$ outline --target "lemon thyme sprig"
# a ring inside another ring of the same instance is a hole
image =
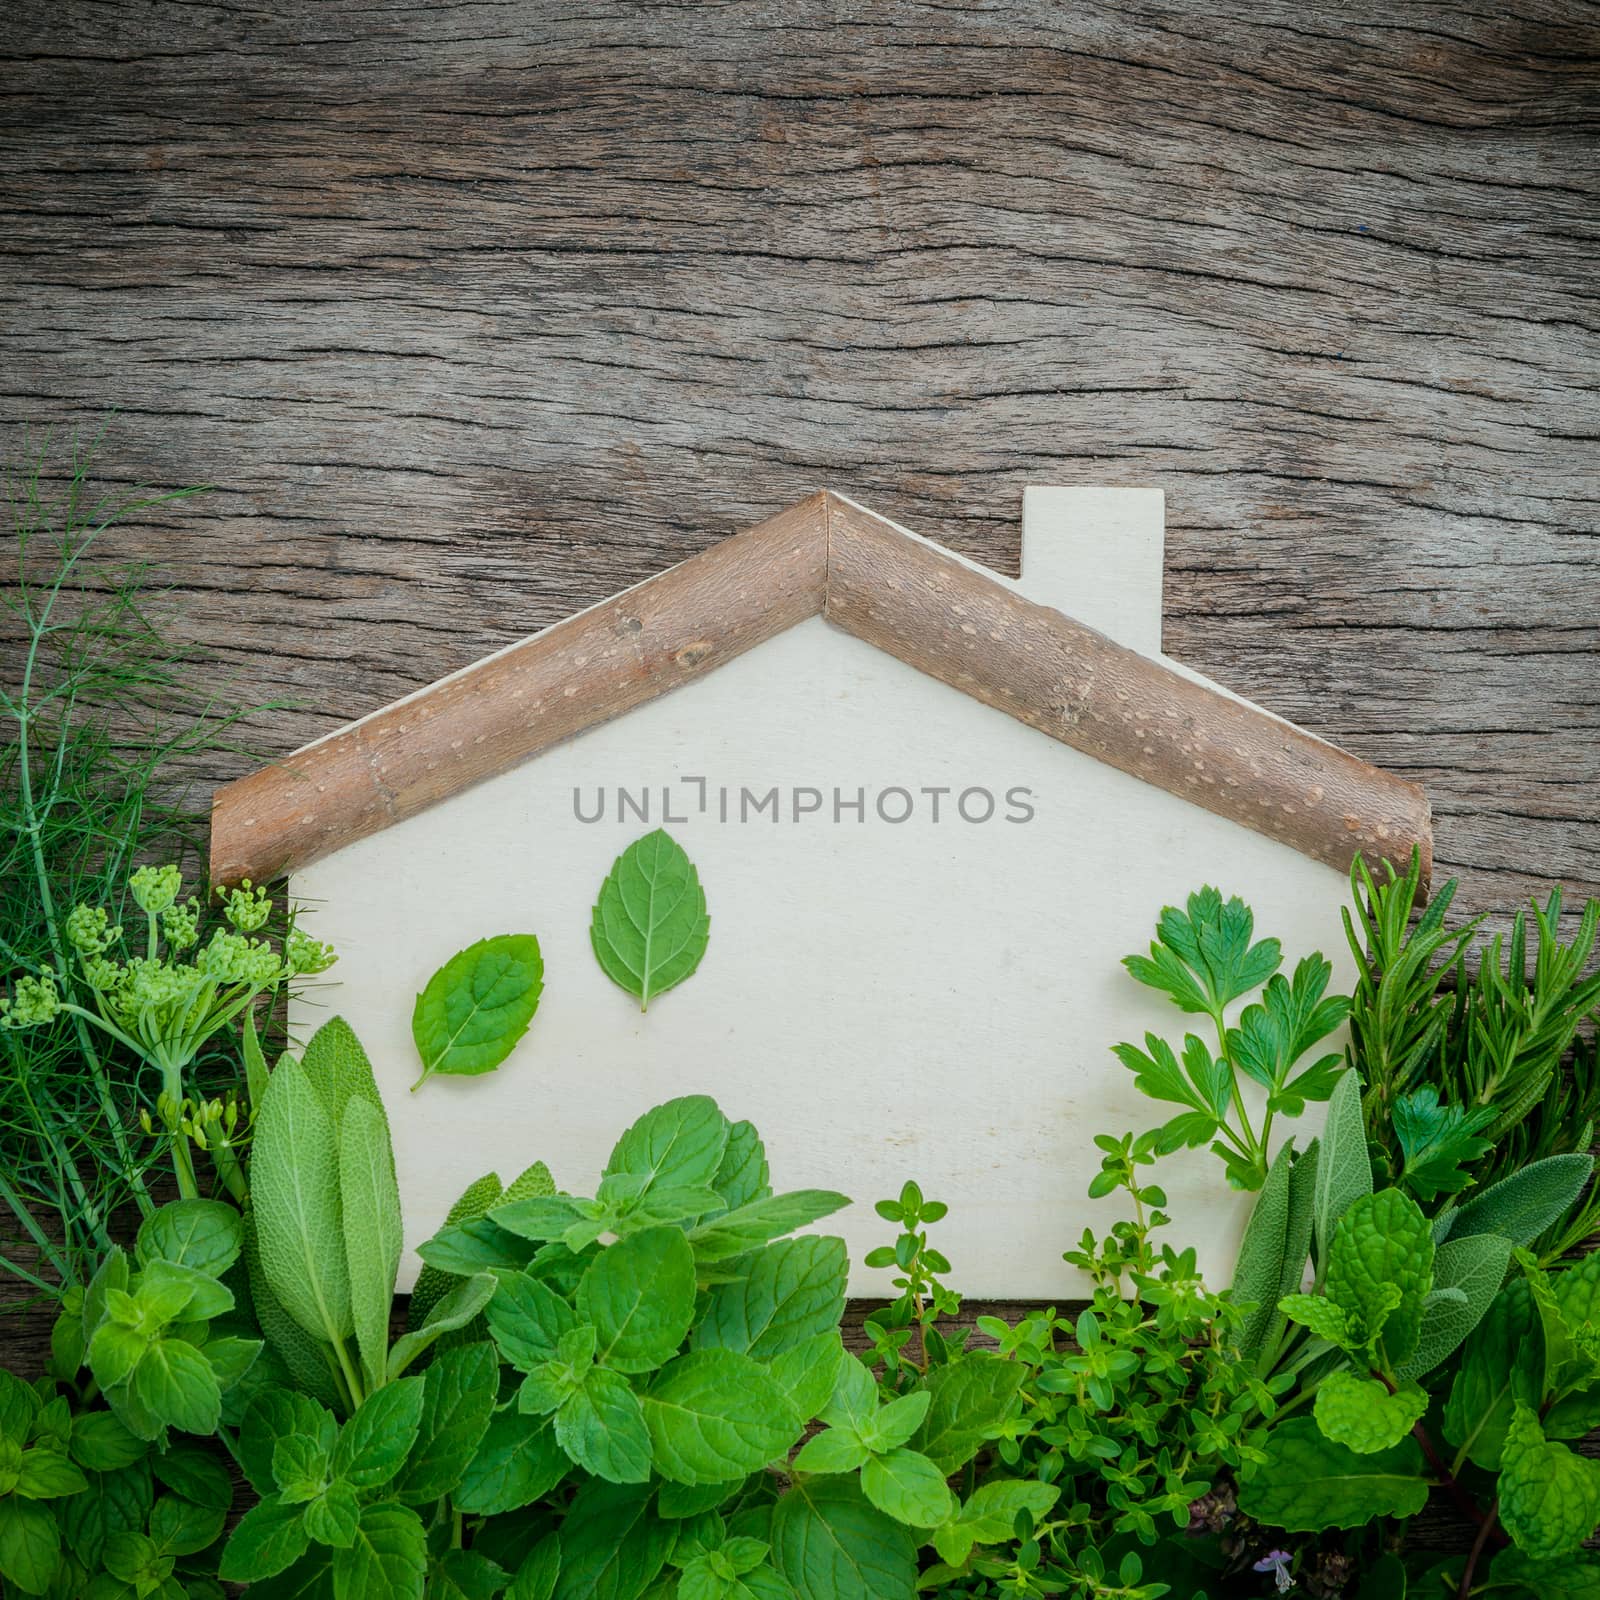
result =
[[[209,1153],[226,1188],[242,1204],[247,1192],[237,1148],[250,1123],[237,1098],[196,1103],[185,1094],[185,1072],[214,1037],[237,1021],[253,1030],[253,1006],[262,995],[273,996],[292,979],[325,971],[335,959],[332,950],[291,924],[279,945],[257,935],[269,920],[273,905],[265,890],[248,882],[219,892],[224,923],[200,942],[201,903],[192,895],[184,900],[181,869],[167,865],[137,869],[128,881],[129,896],[144,915],[145,928],[131,938],[102,906],[80,904],[64,918],[63,929],[90,1005],[64,997],[51,973],[19,977],[10,999],[0,999],[0,1028],[27,1028],[47,1023],[62,1015],[76,1017],[114,1039],[161,1075],[154,1120],[146,1110],[140,1118],[147,1134],[159,1130],[170,1140],[175,1174],[184,1198],[200,1196],[190,1145]]]

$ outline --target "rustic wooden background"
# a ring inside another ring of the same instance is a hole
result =
[[[553,4],[546,0],[228,4],[13,0],[0,33],[0,454],[15,463],[41,426],[91,431],[116,407],[100,476],[127,484],[215,483],[215,494],[120,536],[117,552],[155,557],[174,577],[181,622],[248,698],[297,701],[251,729],[260,750],[280,752],[659,569],[820,486],[833,486],[969,555],[1014,572],[1025,483],[1160,485],[1168,494],[1168,648],[1246,695],[1429,787],[1442,870],[1461,876],[1463,905],[1498,914],[1555,880],[1600,893],[1600,543],[1597,528],[1600,7],[1580,0],[1352,0],[1335,8],[1270,0],[895,3]]]

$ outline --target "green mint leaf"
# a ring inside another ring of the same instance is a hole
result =
[[[272,1073],[257,1116],[250,1166],[251,1199],[260,1265],[275,1299],[308,1334],[331,1345],[353,1333],[351,1291],[339,1199],[336,1125],[302,1065],[286,1056]]]
[[[851,1204],[849,1198],[833,1191],[803,1190],[761,1199],[697,1225],[688,1233],[696,1261],[702,1264],[728,1260],[819,1220]]]
[[[1517,1546],[1534,1560],[1550,1560],[1577,1550],[1600,1522],[1600,1464],[1577,1455],[1564,1444],[1547,1442],[1533,1409],[1519,1400],[1514,1407],[1502,1450],[1499,1496],[1501,1520]]]
[[[1464,1450],[1472,1463],[1489,1471],[1497,1470],[1514,1406],[1519,1400],[1537,1406],[1543,1394],[1543,1337],[1528,1281],[1520,1276],[1512,1279],[1496,1295],[1483,1319],[1469,1336],[1443,1414],[1443,1433],[1451,1445]]]
[[[149,1533],[162,1555],[179,1557],[196,1554],[209,1548],[221,1535],[228,1519],[228,1506],[208,1507],[193,1503],[174,1495],[163,1495],[155,1501],[149,1515]]]
[[[487,1323],[504,1360],[524,1373],[555,1358],[562,1337],[578,1325],[571,1305],[545,1283],[526,1274],[502,1274],[486,1310]]]
[[[380,1595],[389,1600],[422,1600],[427,1571],[426,1535],[416,1511],[389,1501],[362,1506],[355,1538],[348,1548],[335,1550],[333,1560],[333,1587],[335,1600],[367,1600]]]
[[[310,1541],[301,1506],[284,1503],[277,1495],[267,1495],[246,1513],[234,1530],[222,1554],[218,1574],[224,1582],[252,1583],[284,1571],[305,1553]]]
[[[319,1440],[304,1434],[293,1434],[276,1440],[272,1454],[271,1471],[279,1498],[286,1504],[303,1504],[319,1496],[329,1481],[331,1465],[329,1452]]]
[[[37,1500],[54,1499],[79,1493],[88,1487],[88,1482],[80,1470],[66,1457],[54,1449],[37,1447],[22,1451],[13,1492],[27,1498]]]
[[[986,1443],[999,1435],[1013,1411],[1027,1369],[1019,1362],[1006,1360],[981,1352],[973,1352],[932,1371],[925,1381],[931,1398],[927,1415],[910,1441],[914,1448],[931,1459],[943,1475],[950,1476],[972,1459]]]
[[[157,1258],[184,1266],[212,1278],[220,1278],[238,1258],[243,1248],[244,1231],[242,1215],[233,1207],[220,1201],[187,1198],[164,1205],[141,1224],[136,1241],[136,1260],[142,1268]]]
[[[849,1259],[842,1239],[815,1235],[782,1240],[752,1255],[742,1276],[712,1289],[693,1335],[694,1348],[722,1347],[747,1353],[764,1362],[834,1330],[843,1312]]]
[[[800,1423],[788,1406],[783,1391],[765,1367],[744,1355],[722,1349],[705,1349],[683,1355],[664,1367],[642,1400],[657,1471],[666,1479],[688,1483],[717,1483],[751,1473],[784,1456],[802,1431]]]
[[[870,1451],[876,1454],[889,1452],[903,1445],[918,1431],[928,1412],[932,1396],[927,1389],[913,1391],[889,1402],[862,1419],[858,1427],[859,1435]]]
[[[1515,1246],[1527,1246],[1568,1212],[1581,1194],[1593,1171],[1593,1156],[1571,1153],[1546,1157],[1516,1171],[1499,1182],[1473,1196],[1453,1214],[1448,1238],[1455,1240],[1482,1234],[1500,1234]]]
[[[1313,1417],[1292,1417],[1276,1425],[1267,1436],[1264,1460],[1250,1467],[1239,1490],[1239,1505],[1248,1515],[1269,1526],[1294,1531],[1357,1527],[1382,1516],[1411,1516],[1421,1510],[1429,1494],[1421,1449],[1408,1437],[1390,1449],[1361,1455],[1324,1436]]]
[[[456,1487],[487,1433],[498,1395],[499,1365],[495,1347],[484,1341],[446,1350],[432,1361],[423,1375],[423,1400],[415,1444],[395,1485],[395,1493],[406,1503],[422,1505],[436,1502]]]
[[[641,1194],[653,1187],[713,1187],[732,1136],[732,1126],[710,1096],[694,1095],[673,1099],[648,1111],[623,1133],[610,1155],[604,1177],[629,1174],[642,1179]]]
[[[412,1377],[383,1385],[366,1398],[341,1430],[332,1458],[333,1473],[358,1489],[371,1490],[389,1482],[399,1471],[415,1443],[419,1429],[424,1396],[422,1378]]]
[[[434,1075],[479,1075],[496,1069],[511,1053],[530,1025],[542,995],[544,968],[538,939],[530,934],[506,934],[481,940],[456,954],[436,972],[416,999],[411,1030],[424,1071],[412,1086],[413,1092]]]
[[[658,829],[631,844],[616,860],[599,893],[592,915],[591,943],[601,968],[615,984],[639,999],[642,1012],[654,998],[687,979],[698,967],[709,940],[710,920],[696,870],[683,849],[664,831]]]
[[[1026,1511],[1035,1521],[1044,1518],[1055,1504],[1061,1492],[1060,1486],[1033,1481],[1001,1479],[979,1486],[957,1512],[953,1524],[977,1544],[993,1544],[1009,1540],[1012,1536],[1018,1516]]]
[[[592,1474],[613,1483],[641,1483],[649,1480],[651,1463],[651,1444],[639,1398],[623,1376],[605,1368],[593,1368],[584,1375],[577,1389],[562,1402],[555,1415],[556,1440],[574,1462]]]
[[[860,1471],[861,1486],[868,1499],[879,1509],[899,1522],[916,1528],[932,1528],[944,1523],[952,1513],[953,1501],[944,1477],[927,1457],[903,1446],[869,1458]]]
[[[305,1527],[311,1539],[320,1544],[338,1549],[348,1549],[355,1543],[359,1529],[361,1505],[355,1489],[347,1482],[335,1481],[317,1498],[305,1507]]]
[[[784,1393],[795,1415],[807,1423],[819,1414],[832,1397],[838,1373],[844,1359],[844,1349],[835,1326],[772,1358],[768,1363],[768,1370]]]
[[[602,1251],[579,1282],[575,1301],[578,1317],[593,1325],[599,1337],[595,1359],[621,1373],[647,1372],[663,1364],[675,1353],[687,1335],[695,1312],[696,1281],[694,1253],[681,1228],[655,1227],[622,1239]]]
[[[170,1440],[167,1449],[151,1456],[151,1465],[156,1479],[184,1500],[208,1510],[226,1512],[232,1508],[233,1483],[228,1471],[211,1449]],[[83,1418],[78,1418],[74,1428],[75,1435]]]
[[[136,1436],[110,1412],[87,1412],[74,1418],[69,1448],[73,1458],[82,1468],[97,1472],[109,1472],[131,1465],[145,1456],[150,1446]]]
[[[1425,1084],[1395,1101],[1392,1113],[1393,1126],[1405,1156],[1401,1181],[1423,1201],[1458,1192],[1471,1181],[1466,1165],[1476,1161],[1491,1148],[1491,1141],[1481,1133],[1498,1113],[1494,1107],[1471,1109],[1440,1105],[1438,1088]]]
[[[456,1549],[444,1552],[435,1563],[430,1576],[429,1600],[494,1600],[503,1593],[509,1576],[505,1570],[476,1551]],[[510,1600],[518,1600],[514,1592]]]
[[[148,1313],[145,1326],[177,1320],[180,1313],[184,1322],[204,1321],[223,1316],[234,1308],[235,1301],[231,1290],[211,1276],[193,1268],[158,1258],[152,1260],[138,1276],[136,1298],[142,1311]]]
[[[47,1508],[13,1495],[0,1497],[0,1574],[25,1593],[43,1595],[55,1577],[60,1560],[60,1536],[55,1519]]]
[[[1569,1555],[1553,1561],[1536,1561],[1513,1544],[1494,1557],[1489,1572],[1490,1582],[1483,1587],[1492,1590],[1509,1589],[1520,1595],[1536,1596],[1540,1600],[1600,1600],[1600,1560],[1589,1554]]]
[[[857,1426],[876,1410],[878,1396],[877,1385],[872,1373],[858,1357],[847,1354],[838,1365],[832,1395],[821,1411],[821,1419],[830,1426]]]
[[[1359,1322],[1369,1340],[1381,1327],[1383,1348],[1396,1366],[1408,1360],[1416,1349],[1420,1335],[1423,1301],[1431,1285],[1434,1249],[1430,1225],[1414,1201],[1399,1189],[1388,1189],[1353,1200],[1333,1232],[1326,1282],[1328,1296],[1341,1308],[1353,1330]],[[1387,1308],[1393,1290],[1399,1291],[1399,1302]]]
[[[330,1458],[338,1437],[338,1425],[332,1414],[310,1397],[285,1389],[267,1389],[253,1399],[246,1411],[239,1433],[239,1454],[241,1467],[252,1489],[264,1498],[278,1489],[273,1465],[279,1441],[298,1435],[314,1440]]]
[[[798,1480],[778,1502],[771,1520],[772,1561],[800,1600],[916,1600],[917,1540],[907,1527],[882,1513],[864,1497],[856,1480],[848,1475]]]
[[[562,1565],[562,1549],[559,1535],[552,1534],[539,1541],[522,1562],[507,1592],[506,1600],[553,1600]]]
[[[870,1452],[852,1427],[845,1426],[824,1429],[808,1439],[790,1463],[792,1471],[817,1474],[834,1474],[854,1471],[868,1460]]]
[[[183,1431],[208,1436],[216,1432],[221,1416],[221,1392],[217,1377],[205,1355],[193,1345],[179,1338],[155,1339],[139,1362],[129,1382],[129,1397],[148,1420]],[[154,1431],[135,1426],[133,1430],[154,1438]],[[124,1406],[123,1418],[131,1424],[132,1413]]]
[[[764,1146],[754,1126],[748,1120],[731,1124],[728,1143],[712,1186],[721,1198],[726,1209],[732,1210],[770,1195],[769,1172]]]
[[[1316,1421],[1326,1437],[1360,1454],[1369,1454],[1390,1448],[1406,1437],[1427,1409],[1428,1397],[1421,1388],[1411,1384],[1393,1392],[1381,1381],[1363,1376],[1349,1368],[1341,1368],[1328,1375],[1317,1388],[1314,1410]]]
[[[643,1596],[661,1572],[673,1547],[677,1531],[675,1525],[650,1514],[651,1489],[641,1486],[617,1486],[595,1478],[584,1485],[575,1496],[560,1529],[560,1600],[621,1600],[625,1596]],[[514,1591],[509,1600],[519,1600]]]
[[[494,1413],[475,1455],[467,1466],[452,1499],[457,1509],[468,1513],[489,1515],[520,1509],[548,1495],[566,1477],[570,1469],[570,1459],[558,1443],[549,1419],[525,1416],[512,1408]]]
[[[1512,1248],[1511,1240],[1493,1233],[1480,1233],[1452,1239],[1437,1249],[1434,1262],[1433,1288],[1424,1301],[1418,1345],[1412,1356],[1397,1369],[1403,1380],[1416,1380],[1439,1366],[1461,1343],[1485,1315],[1504,1282]]]
[[[388,1126],[382,1113],[360,1098],[351,1100],[340,1123],[337,1154],[342,1220],[353,1324],[365,1382],[369,1388],[383,1383],[388,1352],[390,1314],[402,1245],[401,1209]]]

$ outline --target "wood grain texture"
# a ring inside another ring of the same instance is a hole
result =
[[[937,679],[1104,763],[1346,871],[1359,853],[1403,870],[1418,851],[1425,885],[1433,862],[1428,804],[1421,789],[1118,644],[1096,630],[1000,586],[931,544],[913,539],[869,511],[829,495],[827,619]]]
[[[1496,915],[1555,880],[1600,892],[1600,568],[1595,255],[1600,9],[1585,0],[1353,0],[1334,9],[1274,0],[765,3],[556,6],[543,0],[272,5],[13,0],[0,39],[0,455],[16,460],[32,425],[92,428],[121,408],[100,462],[110,483],[216,483],[215,494],[132,528],[113,549],[168,565],[181,629],[218,654],[218,678],[247,699],[295,701],[251,727],[256,750],[277,756],[646,577],[822,486],[833,486],[969,556],[1014,573],[1025,483],[1159,485],[1168,492],[1167,649],[1222,683],[1427,789],[1436,815],[1437,877],[1460,875],[1462,908]]]

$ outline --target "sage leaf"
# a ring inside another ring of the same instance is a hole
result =
[[[634,842],[617,859],[602,886],[592,914],[591,943],[602,970],[621,988],[639,999],[641,1011],[647,1010],[650,1000],[681,983],[697,969],[707,946],[710,922],[697,872],[682,848],[665,831],[658,829]]]
[[[544,969],[538,939],[530,934],[507,934],[481,940],[455,955],[434,974],[416,1000],[412,1022],[413,1035],[424,1072],[411,1087],[414,1092],[436,1072],[448,1075],[479,1075],[499,1067],[528,1029],[542,994]]]
[[[802,1430],[778,1383],[762,1365],[730,1350],[710,1349],[688,1353],[665,1366],[642,1400],[658,1474],[670,1480],[694,1484],[720,1482],[754,1472],[785,1455]]]
[[[831,1476],[797,1481],[778,1502],[772,1517],[772,1561],[801,1600],[916,1600],[916,1539],[907,1528],[869,1504],[852,1476]]]
[[[1326,1122],[1317,1169],[1313,1208],[1319,1279],[1327,1271],[1328,1255],[1336,1225],[1353,1201],[1372,1192],[1372,1175],[1361,1103],[1361,1078],[1352,1068],[1342,1076],[1330,1095]]]
[[[250,1167],[252,1204],[260,1263],[273,1296],[306,1332],[332,1346],[353,1332],[350,1283],[339,1194],[336,1124],[301,1064],[286,1056],[271,1075],[258,1114]]]
[[[1511,1240],[1495,1233],[1479,1233],[1452,1239],[1436,1250],[1432,1290],[1424,1301],[1418,1345],[1412,1357],[1399,1367],[1398,1376],[1403,1380],[1419,1379],[1442,1363],[1459,1346],[1487,1312],[1505,1280],[1512,1247]]]
[[[1515,1246],[1527,1247],[1574,1205],[1594,1169],[1592,1155],[1569,1153],[1550,1156],[1526,1166],[1474,1196],[1451,1215],[1448,1237],[1452,1240],[1483,1234],[1500,1234]]]
[[[401,1207],[388,1128],[382,1113],[363,1100],[353,1099],[346,1107],[339,1130],[338,1163],[344,1242],[350,1287],[352,1320],[367,1388],[382,1384],[388,1350],[389,1319],[402,1245]]]
[[[1239,1505],[1248,1515],[1269,1526],[1294,1531],[1358,1527],[1381,1516],[1412,1516],[1422,1509],[1429,1495],[1422,1454],[1415,1440],[1407,1437],[1389,1449],[1362,1456],[1325,1437],[1312,1417],[1292,1417],[1276,1425],[1267,1436],[1265,1460],[1252,1467],[1239,1489]]]
[[[205,1448],[173,1442],[166,1451],[151,1455],[151,1465],[156,1479],[184,1500],[208,1510],[225,1512],[231,1509],[234,1490],[230,1476],[217,1457]],[[74,1420],[74,1441],[86,1419],[80,1416]]]

